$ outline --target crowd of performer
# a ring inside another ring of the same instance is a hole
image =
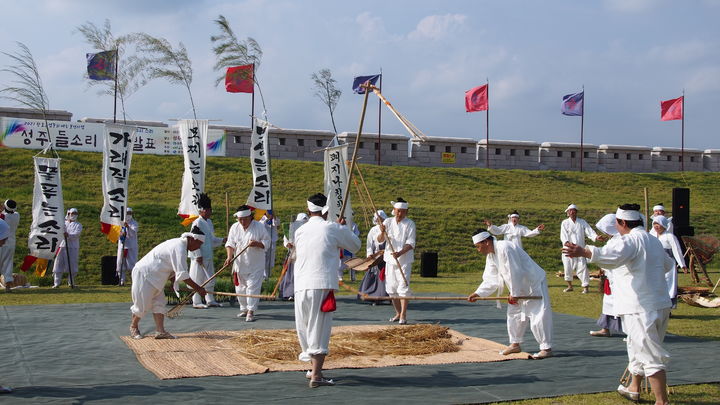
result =
[[[660,404],[666,402],[665,375],[669,355],[662,347],[670,311],[677,303],[677,268],[686,269],[680,245],[671,230],[672,224],[661,204],[654,207],[651,232],[645,232],[646,220],[637,205],[625,204],[596,223],[599,234],[583,219],[578,217],[579,207],[571,203],[565,210],[567,217],[560,225],[565,292],[573,292],[573,276],[579,278],[583,294],[589,290],[588,262],[601,266],[601,286],[604,293],[602,312],[597,323],[602,328],[589,334],[600,337],[623,331],[627,336],[628,368],[633,377],[630,385],[617,387],[620,394],[632,400],[638,399],[641,377],[647,377]],[[274,248],[279,238],[279,222],[269,211],[257,222],[252,207],[243,204],[234,214],[236,220],[225,238],[216,236],[212,218],[212,200],[203,193],[197,203],[199,216],[192,223],[190,231],[158,245],[138,261],[138,224],[131,208],[127,209],[118,244],[117,273],[120,285],[126,284],[126,274],[132,275],[130,336],[137,339],[143,338],[138,325],[145,314],[152,313],[157,331],[155,339],[174,339],[164,328],[166,282],[170,279],[176,291],[181,280],[193,289],[192,306],[200,310],[219,306],[214,294],[214,248],[224,245],[226,253],[222,268],[229,268],[240,309],[238,316],[248,322],[255,321],[263,281],[269,277],[275,258]],[[349,227],[342,218],[336,222],[327,220],[327,198],[319,193],[307,198],[307,212],[298,214],[283,236],[283,245],[287,250],[279,286],[280,297],[294,300],[296,327],[301,349],[300,360],[309,361],[312,368],[307,375],[311,387],[335,384],[321,373],[328,350],[335,291],[341,287],[344,266],[342,258],[350,257],[362,247],[357,227]],[[471,303],[480,297],[501,296],[507,289],[507,327],[510,343],[500,354],[519,353],[528,324],[540,350],[530,356],[535,359],[553,358],[553,324],[546,272],[524,250],[521,238],[538,236],[546,228],[543,223],[531,230],[519,223],[520,213],[514,211],[508,215],[508,223],[497,226],[485,219],[486,229],[480,228],[470,236],[477,251],[486,256],[482,282],[467,298]],[[373,261],[360,284],[359,296],[387,298],[395,312],[390,321],[403,325],[408,323],[408,302],[413,293],[410,287],[416,242],[416,224],[408,217],[409,203],[401,197],[391,202],[392,217],[380,210],[373,214],[373,224],[366,237],[366,256]],[[71,286],[77,275],[80,235],[82,231],[78,209],[72,208],[67,211],[64,237],[58,249],[53,269],[53,288],[59,287],[66,272]],[[0,268],[7,291],[11,290],[15,234],[19,220],[16,201],[6,199],[0,218]],[[595,242],[607,242],[602,248],[585,244],[585,238]]]

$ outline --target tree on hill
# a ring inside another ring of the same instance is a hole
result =
[[[343,92],[335,87],[336,80],[332,78],[332,72],[328,69],[322,69],[310,76],[313,81],[315,86],[315,95],[328,107],[334,131],[337,135],[337,131],[334,119],[334,112],[341,95]]]

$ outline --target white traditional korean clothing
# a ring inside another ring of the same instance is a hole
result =
[[[666,217],[667,219],[668,226],[666,229],[666,233],[674,234],[673,229],[674,231],[673,220],[672,222],[673,217]],[[651,235],[657,237],[657,233],[651,225],[649,232]],[[650,224],[652,224],[655,218],[661,215],[652,215],[650,218]]]
[[[683,254],[678,240],[676,236],[666,230],[665,232],[660,235],[655,234],[658,239],[661,243],[667,255],[672,257],[680,268],[685,268],[686,266]],[[677,298],[678,276],[677,269],[673,269],[665,274],[669,297],[673,300]]]
[[[275,263],[277,242],[279,238],[278,228],[280,224],[279,220],[273,216],[272,222],[264,215],[260,222],[265,225],[267,231],[270,238],[270,243],[266,246],[265,255],[265,265],[264,278],[268,279],[270,276]]]
[[[265,272],[265,252],[270,246],[270,239],[265,225],[253,220],[246,231],[239,222],[234,223],[230,229],[227,241],[225,246],[235,249],[235,256],[239,253],[252,241],[256,241],[261,242],[264,246],[263,248],[255,247],[250,247],[246,249],[244,253],[237,258],[233,264],[233,271],[238,283],[235,287],[236,293],[257,295],[261,292],[262,284]],[[241,311],[254,311],[258,308],[259,298],[238,297],[238,301]]]
[[[409,284],[411,275],[412,265],[414,258],[414,249],[416,242],[416,226],[414,222],[407,217],[398,223],[394,216],[384,220],[384,224],[386,231],[386,237],[384,255],[384,260],[386,264],[385,278],[386,288],[386,292],[392,297],[403,297],[411,295],[410,288],[406,285],[400,272],[401,271],[405,274],[405,278]],[[401,251],[405,245],[410,245],[414,248],[396,259],[392,256],[392,252]],[[401,267],[402,268],[398,268],[398,261]]]
[[[528,323],[541,351],[552,349],[552,336],[553,330],[552,313],[545,271],[531,259],[527,253],[511,241],[494,241],[494,252],[487,255],[485,269],[483,273],[483,280],[475,292],[480,296],[489,296],[496,292],[500,296],[505,285],[511,296],[542,296],[541,300],[521,300],[515,305],[508,304],[507,311],[507,326],[510,343],[522,344]]]
[[[74,281],[78,272],[79,257],[80,237],[83,228],[80,222],[65,220],[65,232],[68,234],[67,239],[68,248],[65,247],[65,239],[61,240],[55,257],[55,261],[53,270],[54,278],[54,286],[59,287],[62,281],[63,273],[68,273],[68,254],[70,259],[70,263],[69,267],[72,272],[72,277]]]
[[[585,248],[585,237],[595,241],[599,237],[592,228],[584,219],[578,218],[574,221],[568,218],[561,222],[560,238],[564,247],[566,241]],[[573,258],[562,255],[562,259],[564,270],[564,281],[573,281],[573,270],[581,281],[581,286],[585,287],[589,286],[589,275],[586,258],[582,257]]]
[[[141,318],[148,312],[162,314],[167,312],[164,291],[166,281],[174,276],[175,280],[174,287],[175,289],[180,281],[190,278],[187,263],[188,248],[186,238],[174,238],[161,243],[154,248],[136,263],[131,274],[133,280],[132,284],[131,293],[133,304],[130,308],[133,315]]]
[[[214,230],[214,226],[211,219],[205,219],[200,216],[191,224],[191,229],[196,226],[205,234],[205,241],[199,249],[188,253],[191,260],[189,273],[191,278],[197,283],[201,285],[210,277],[215,273],[213,249],[223,245],[223,239],[215,236]],[[212,293],[214,292],[215,280],[213,280],[204,287],[207,293],[205,297],[207,304],[216,304]],[[197,305],[202,304],[202,296],[196,293],[193,296],[193,305]],[[202,266],[197,261],[198,257],[202,257]]]
[[[665,254],[661,244],[656,238],[652,238],[642,227],[636,227],[620,238],[615,238],[603,248],[588,246],[591,253],[590,263],[596,263],[613,274],[613,309],[621,316],[623,330],[627,335],[627,346],[629,361],[628,369],[633,375],[649,376],[666,369],[670,356],[661,346],[665,335],[671,305],[664,276],[666,272],[674,269],[674,261]]]
[[[294,238],[295,233],[299,227],[307,223],[307,219],[293,221],[290,225],[288,235],[283,235],[283,244],[289,251],[287,260],[288,260],[286,273],[281,282],[279,289],[278,289],[280,297],[286,299],[291,299],[294,295],[294,271],[296,255],[296,251],[294,247],[290,248],[290,244],[295,245]]]
[[[339,289],[337,270],[340,260],[338,253],[340,248],[355,253],[361,246],[361,240],[347,227],[334,222],[328,222],[317,216],[312,216],[307,223],[301,226],[295,233],[296,258],[295,267],[295,318],[297,333],[302,351],[298,358],[302,361],[311,361],[311,355],[328,354],[329,342],[333,313],[319,310],[323,301],[331,291]]]
[[[9,227],[9,234],[4,245],[0,247],[0,275],[4,275],[5,283],[10,283],[14,281],[13,274],[14,264],[13,262],[16,245],[16,232],[20,218],[17,212],[10,213],[3,210],[1,217],[2,217]]]
[[[384,297],[388,296],[386,290],[384,276],[384,272],[381,277],[381,273],[385,267],[385,264],[382,260],[379,264],[368,269],[361,282],[359,288],[359,293],[375,297]],[[375,225],[369,230],[366,241],[366,257],[369,257],[381,250],[385,249],[385,242],[381,243],[377,241],[377,238],[381,233],[379,225]]]
[[[119,281],[124,284],[125,280],[125,274],[131,273],[138,259],[138,240],[137,236],[139,226],[137,222],[134,218],[130,218],[126,221],[127,225],[123,226],[123,230],[125,234],[124,241],[118,239],[118,245],[116,266],[116,270],[119,277]]]
[[[504,240],[515,243],[518,247],[523,248],[521,237],[534,237],[541,234],[538,228],[531,230],[525,226],[520,224],[514,225],[510,220],[508,223],[498,226],[492,225],[488,228],[488,232],[494,235],[504,235]]]

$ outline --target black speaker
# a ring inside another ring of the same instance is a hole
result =
[[[673,223],[674,227],[688,227],[690,224],[690,190],[687,188],[672,188],[672,209]]]
[[[423,252],[421,255],[421,277],[437,277],[438,256],[438,252]]]
[[[119,284],[118,276],[116,270],[116,266],[117,256],[102,256],[101,259],[101,285],[115,285]]]

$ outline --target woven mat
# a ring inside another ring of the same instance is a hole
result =
[[[228,340],[243,335],[244,331],[205,331],[193,333],[176,334],[177,340],[156,340],[150,337],[138,340],[126,336],[120,337],[133,351],[142,365],[161,379],[171,379],[191,377],[246,375],[263,373],[271,371],[300,371],[308,369],[308,364],[300,361],[267,361],[251,360],[237,352]],[[503,361],[515,359],[527,359],[530,354],[522,352],[505,356],[498,353],[507,346],[496,342],[480,338],[471,337],[450,329],[453,341],[458,342],[460,350],[456,352],[417,356],[353,356],[333,359],[332,352],[326,359],[323,369],[352,368],[366,368],[408,365],[422,365]],[[387,328],[399,328],[403,326],[372,325],[334,326],[331,333],[376,331]]]

